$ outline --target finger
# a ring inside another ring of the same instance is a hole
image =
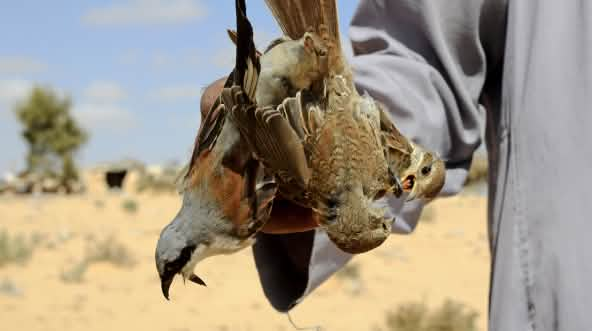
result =
[[[276,234],[283,234],[308,231],[314,229],[319,226],[317,220],[318,216],[310,209],[299,206],[285,200],[276,200],[274,203],[270,219],[262,229],[263,233]]]
[[[220,94],[222,90],[227,79],[226,76],[215,81],[206,87],[201,97],[200,104],[201,118],[203,120],[214,103]]]

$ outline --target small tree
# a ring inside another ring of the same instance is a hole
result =
[[[29,149],[27,157],[27,173],[37,173],[43,176],[48,176],[58,179],[66,189],[70,190],[70,184],[78,179],[78,173],[73,159],[74,154],[87,140],[87,134],[76,122],[70,113],[71,103],[70,98],[60,98],[51,88],[34,87],[26,100],[17,106],[16,114],[23,127],[22,135],[28,144]]]

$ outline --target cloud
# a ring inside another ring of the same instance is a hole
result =
[[[0,80],[0,106],[5,107],[12,107],[18,102],[22,100],[27,97],[29,93],[33,86],[32,82],[24,80]]]
[[[86,98],[94,102],[105,103],[111,103],[123,100],[126,96],[126,92],[121,86],[116,83],[112,82],[101,81],[97,81],[91,83],[84,91],[83,93]]]
[[[181,85],[165,87],[160,89],[156,91],[155,96],[160,100],[169,102],[173,101],[177,101],[181,99],[199,99],[202,93],[202,89],[199,86],[187,84],[189,85]]]
[[[203,53],[203,49],[188,49],[181,51],[172,53],[160,52],[153,55],[150,60],[150,64],[154,69],[161,70],[177,70],[198,69],[206,67],[208,63],[204,63],[201,53]]]
[[[129,0],[122,3],[91,9],[82,19],[83,23],[95,26],[115,26],[148,25],[160,25],[185,23],[197,20],[206,15],[206,10],[201,1],[195,0]]]
[[[46,70],[46,65],[39,61],[32,58],[19,56],[0,56],[0,74],[6,74],[10,75],[15,74],[30,74],[42,72]]]
[[[110,105],[90,103],[85,103],[74,107],[74,111],[73,113],[77,120],[79,120],[82,126],[90,130],[91,132],[99,130],[120,131],[125,131],[135,127],[137,122],[132,112],[125,108],[115,105]]]

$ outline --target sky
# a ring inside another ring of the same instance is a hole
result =
[[[3,2],[0,14],[0,174],[22,170],[27,149],[20,136],[21,128],[14,114],[15,105],[27,96],[32,86],[38,85],[50,87],[63,96],[71,97],[73,105],[71,112],[90,135],[90,140],[76,156],[81,165],[88,166],[130,158],[153,164],[160,164],[172,161],[184,162],[188,160],[199,125],[199,100],[202,90],[208,83],[229,73],[234,62],[234,49],[226,33],[226,28],[234,28],[234,0],[189,0],[47,1],[20,0]],[[263,0],[247,0],[247,11],[254,27],[255,40],[260,49],[281,33]],[[343,37],[347,35],[347,27],[358,1],[339,1],[340,20]]]

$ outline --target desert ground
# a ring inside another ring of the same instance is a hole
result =
[[[286,316],[273,310],[264,297],[257,275],[250,248],[233,255],[210,258],[197,266],[198,272],[208,283],[207,288],[176,280],[171,289],[171,302],[163,299],[154,263],[154,249],[161,228],[171,220],[180,206],[181,197],[175,193],[165,194],[112,192],[97,187],[77,196],[48,195],[34,196],[0,196],[0,230],[11,237],[22,236],[32,252],[29,258],[23,257],[12,263],[0,264],[0,321],[3,330],[194,330],[233,331],[294,330]],[[486,230],[486,199],[483,194],[465,193],[456,197],[437,200],[429,206],[415,232],[408,236],[393,235],[380,247],[368,253],[355,257],[345,271],[330,279],[293,310],[292,317],[299,326],[321,325],[324,330],[390,330],[384,325],[387,313],[408,302],[422,302],[431,307],[439,306],[448,298],[464,304],[479,314],[477,325],[480,330],[486,330],[489,271],[489,254]]]

